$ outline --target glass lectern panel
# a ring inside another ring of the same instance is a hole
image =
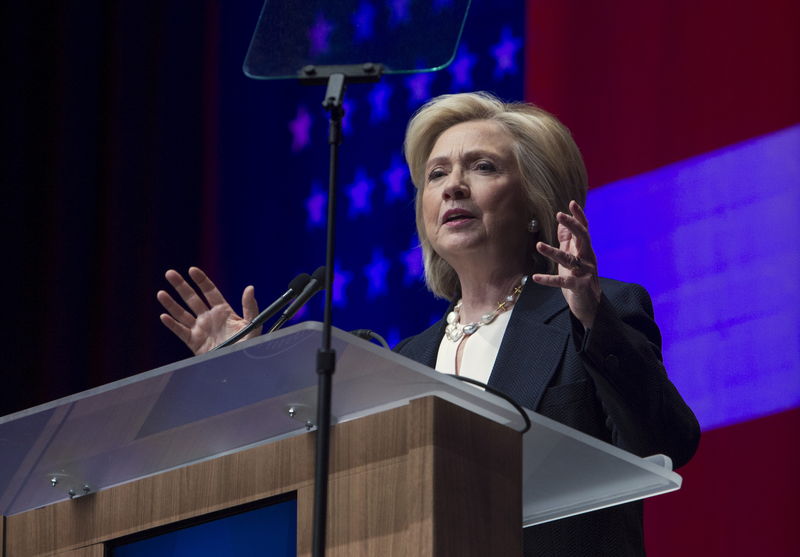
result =
[[[244,74],[257,79],[295,78],[300,70],[307,65],[353,65],[371,62],[383,64],[386,73],[405,73],[441,69],[453,60],[471,0],[440,0],[405,2],[393,1],[366,2],[362,0],[265,0],[244,64]]]
[[[0,513],[8,516],[254,446],[306,432],[316,418],[316,352],[321,343],[322,323],[307,322],[214,352],[198,356],[34,408],[0,418]],[[667,466],[640,458],[531,412],[532,428],[523,438],[523,524],[532,524],[677,489],[682,479]],[[437,396],[506,426],[521,429],[524,421],[506,401],[337,329],[333,329],[333,346],[337,355],[332,404],[333,422],[340,423],[399,406],[424,396]]]

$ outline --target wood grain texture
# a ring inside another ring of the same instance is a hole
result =
[[[163,473],[101,491],[92,495],[7,517],[8,556],[51,555],[60,551],[107,541],[133,533],[295,490],[313,479],[313,436],[303,435]]]
[[[439,399],[430,397],[413,401],[408,405],[333,427],[327,549],[329,556],[382,556],[393,557],[521,555],[521,435]],[[126,535],[281,494],[296,492],[298,511],[298,556],[310,556],[313,507],[314,433],[275,442],[111,488],[86,497],[6,517],[7,557],[51,556],[96,557],[91,553],[63,553],[83,550]]]
[[[434,438],[433,497],[426,499],[434,505],[433,513],[435,518],[433,555],[485,556],[490,555],[522,555],[521,511],[522,507],[521,480],[522,468],[521,437],[518,433],[450,404],[435,405]]]

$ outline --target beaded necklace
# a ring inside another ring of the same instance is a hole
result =
[[[462,306],[462,300],[459,300],[452,310],[446,317],[447,325],[445,331],[445,335],[447,339],[453,342],[458,342],[465,336],[469,336],[475,333],[480,327],[492,323],[497,317],[501,313],[509,308],[515,303],[527,281],[527,275],[522,277],[520,283],[515,287],[511,293],[502,300],[498,302],[497,306],[491,313],[487,313],[481,316],[480,320],[463,325],[460,322],[460,310]]]

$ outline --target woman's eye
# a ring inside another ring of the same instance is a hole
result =
[[[489,161],[481,160],[483,161],[477,161],[474,166],[475,169],[482,172],[492,172],[496,170],[495,165]]]
[[[436,168],[430,171],[428,175],[428,181],[433,180],[441,177],[445,175],[445,172],[441,169]]]

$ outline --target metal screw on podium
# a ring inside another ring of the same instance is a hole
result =
[[[58,481],[59,480],[55,477],[51,477],[50,482],[52,487],[54,487],[57,485]]]
[[[285,413],[291,418],[303,424],[307,431],[312,430],[315,426],[313,419],[313,415],[314,411],[313,407],[303,403],[292,403],[285,406]]]

